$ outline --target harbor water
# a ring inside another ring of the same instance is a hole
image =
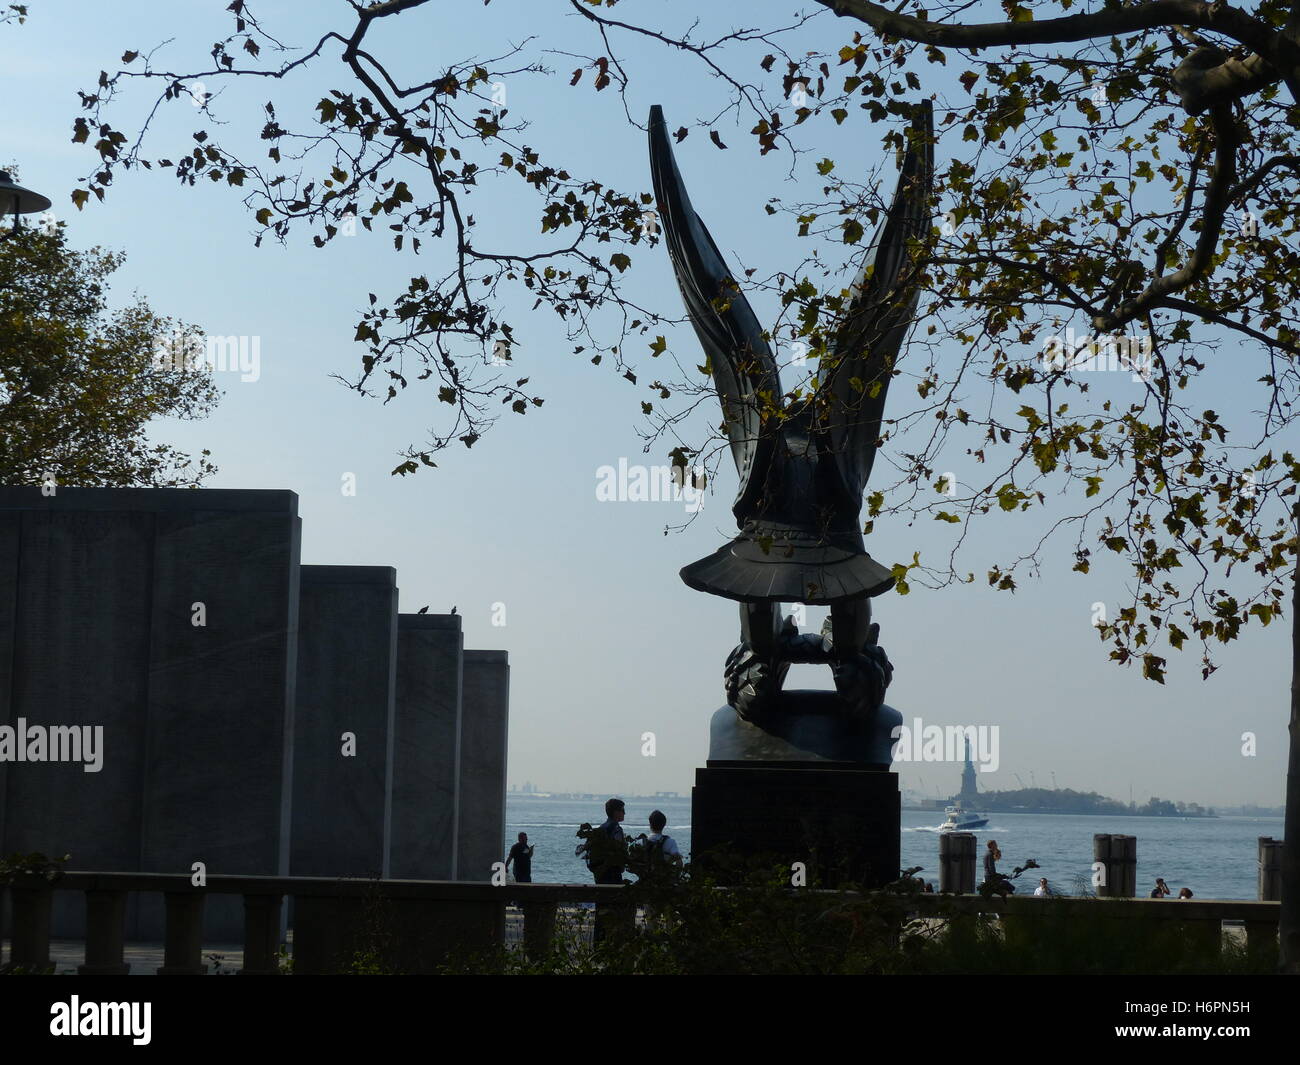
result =
[[[998,871],[1008,874],[1032,858],[1041,868],[1024,873],[1016,882],[1019,893],[1032,892],[1040,875],[1057,891],[1074,895],[1090,885],[1093,836],[1101,832],[1137,836],[1139,894],[1146,896],[1157,877],[1163,877],[1175,893],[1186,885],[1198,899],[1255,899],[1257,895],[1257,838],[1263,836],[1282,837],[1281,818],[1249,817],[1191,818],[992,813],[987,826],[975,831],[981,856],[987,839],[996,839],[1003,856]],[[507,848],[522,830],[534,846],[533,879],[535,883],[591,883],[591,876],[575,853],[577,827],[584,822],[597,824],[604,820],[603,802],[545,798],[510,794],[507,806]],[[903,868],[922,866],[921,876],[937,885],[940,812],[904,810],[902,814],[901,852]],[[628,799],[624,831],[630,837],[649,832],[647,817],[656,807],[667,816],[667,834],[676,839],[684,855],[690,852],[690,800],[685,798]]]

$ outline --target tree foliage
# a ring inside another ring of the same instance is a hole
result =
[[[1045,534],[1073,532],[1076,570],[1087,574],[1098,552],[1122,555],[1135,577],[1131,600],[1098,626],[1118,662],[1139,659],[1148,678],[1164,678],[1163,644],[1178,650],[1190,638],[1207,648],[1233,639],[1250,620],[1266,625],[1279,614],[1295,556],[1296,453],[1285,445],[1295,430],[1300,269],[1292,204],[1300,190],[1296,130],[1300,123],[1280,42],[1295,26],[1286,4],[1266,4],[1252,17],[1221,5],[1158,1],[1051,20],[1040,14],[1074,3],[1006,4],[1003,22],[941,26],[967,9],[956,4],[905,15],[864,2],[824,0],[838,14],[867,23],[837,55],[848,71],[830,104],[885,118],[908,90],[888,68],[965,67],[943,99],[940,152],[949,159],[937,206],[942,213],[932,252],[932,331],[961,343],[912,368],[921,400],[898,424],[926,427],[901,468],[912,495],[888,494],[888,505],[959,525],[959,543],[974,516],[1038,510]],[[1206,400],[1222,390],[1215,378],[1224,373],[1243,385],[1253,381],[1255,418],[1229,426]],[[989,472],[957,494],[939,473],[957,448]],[[1036,551],[990,567],[989,584],[1014,590],[1018,570],[1036,565]],[[1073,488],[1085,506],[1057,519],[1047,496]],[[1262,577],[1238,595],[1229,586],[1233,569]],[[1067,351],[1074,322],[1090,345]],[[870,501],[877,514],[887,506],[883,491]]]
[[[0,480],[9,484],[118,487],[145,486],[195,487],[215,470],[205,449],[196,460],[170,445],[149,439],[149,423],[158,417],[201,418],[211,410],[219,396],[208,371],[157,357],[171,338],[193,332],[175,321],[156,316],[142,298],[119,310],[108,310],[108,279],[123,261],[122,253],[70,249],[62,225],[23,229],[0,242]]]
[[[502,405],[521,415],[543,403],[525,378],[508,373],[515,356],[517,322],[504,310],[503,292],[511,289],[558,316],[574,346],[598,365],[608,353],[624,369],[618,341],[596,342],[591,315],[610,304],[622,323],[614,334],[645,330],[647,315],[616,294],[616,281],[631,263],[626,248],[643,241],[649,197],[622,194],[594,176],[576,176],[547,158],[523,136],[528,123],[515,119],[504,95],[506,81],[544,75],[541,64],[521,58],[522,46],[507,46],[500,56],[454,63],[405,81],[370,43],[385,22],[424,6],[426,0],[350,3],[350,13],[308,48],[292,49],[273,36],[243,0],[229,3],[233,32],[213,44],[203,64],[179,70],[161,67],[152,49],[127,50],[115,72],[101,71],[93,90],[81,93],[82,112],[74,121],[73,140],[90,145],[99,157],[96,169],[71,196],[79,209],[93,196],[101,201],[118,172],[136,168],[169,170],[185,185],[207,181],[236,189],[265,237],[285,242],[303,229],[317,248],[362,230],[389,231],[395,252],[415,256],[432,240],[451,250],[431,270],[413,273],[404,289],[383,297],[369,292],[354,335],[365,350],[351,388],[392,399],[413,380],[433,382],[439,400],[451,407],[423,448],[411,448],[395,472],[412,473],[454,440],[472,447]],[[249,159],[220,135],[222,85],[242,79],[308,82],[320,71],[339,87],[322,88],[312,116],[284,116],[271,99],[257,118],[264,153]],[[540,236],[520,235],[517,245],[499,249],[480,236],[474,193],[534,199]],[[152,159],[144,150],[154,117],[164,104],[193,109],[199,119],[188,143]],[[141,81],[155,97],[139,128],[126,133],[110,124],[110,106]]]
[[[902,147],[901,127],[922,95],[936,103],[939,177],[922,325],[895,371],[916,387],[913,403],[895,388],[883,452],[896,474],[868,495],[868,532],[882,513],[951,524],[951,556],[898,562],[899,589],[975,579],[958,561],[972,523],[989,515],[1028,514],[1045,532],[1037,548],[987,563],[987,583],[1011,591],[1039,565],[1048,538],[1068,535],[1079,573],[1114,554],[1132,567],[1130,596],[1097,625],[1114,658],[1161,682],[1168,649],[1199,644],[1206,676],[1215,668],[1211,648],[1279,615],[1295,548],[1296,453],[1284,443],[1294,424],[1299,344],[1295,202],[1300,174],[1289,5],[1269,0],[1250,15],[1221,4],[1158,0],[1073,14],[1074,0],[1004,4],[999,21],[962,27],[965,4],[894,11],[859,0],[819,0],[838,15],[704,37],[697,31],[613,16],[617,0],[556,3],[591,33],[589,54],[565,19],[572,91],[618,92],[632,115],[639,71],[625,53],[631,41],[699,61],[721,90],[704,124],[721,150],[723,117],[748,124],[758,153],[816,165],[798,200],[766,203],[814,243],[806,262],[744,283],[776,292],[784,312],[771,331],[808,351],[807,369],[776,405],[806,403],[849,295],[842,280],[884,209],[875,187],[841,174],[833,155],[845,136],[878,128],[884,148]],[[73,201],[101,199],[121,170],[165,167],[186,185],[208,180],[235,189],[265,236],[285,241],[302,228],[322,247],[353,226],[388,228],[398,254],[417,255],[428,242],[444,252],[388,299],[369,292],[354,335],[365,351],[353,387],[392,398],[412,381],[428,381],[448,410],[426,445],[409,449],[395,472],[412,473],[455,439],[471,446],[503,405],[522,415],[544,401],[514,369],[517,323],[507,309],[521,295],[562,319],[575,351],[637,380],[626,341],[663,318],[630,302],[621,283],[636,245],[656,241],[648,193],[623,193],[544,156],[497,92],[506,81],[552,73],[521,46],[401,78],[379,52],[379,26],[430,24],[427,0],[354,3],[307,47],[287,47],[243,0],[234,0],[231,30],[198,65],[164,66],[153,50],[129,50],[83,94],[72,132],[99,160]],[[265,158],[246,158],[220,138],[220,87],[238,80],[324,84],[312,116],[282,116],[272,99],[257,117]],[[708,367],[669,351],[684,379],[652,381],[642,411],[679,466],[718,450],[684,421],[709,390]],[[488,187],[511,193],[511,185],[534,202],[540,234],[494,249],[476,237],[475,194]],[[165,155],[145,152],[155,114],[166,104],[197,115],[189,144]],[[1254,387],[1253,419],[1225,423],[1213,382],[1220,371]],[[135,87],[152,93],[152,106],[123,131],[110,119]],[[814,29],[823,51],[798,47]],[[653,337],[650,357],[667,352],[666,338]]]

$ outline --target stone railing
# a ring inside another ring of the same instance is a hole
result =
[[[1166,922],[1183,926],[1205,954],[1217,955],[1221,946],[1224,921],[1244,926],[1249,956],[1259,958],[1277,944],[1280,902],[1239,900],[1099,898],[1059,896],[1040,897],[1030,896],[983,897],[976,894],[922,894],[906,897],[905,907],[915,916],[954,917],[994,914],[1032,930],[1032,922],[1045,916],[1111,921],[1117,934],[1122,934],[1124,922]]]
[[[518,905],[524,917],[523,947],[531,954],[544,953],[553,943],[560,906],[595,904],[626,920],[632,905],[624,889],[616,886],[478,883],[211,875],[203,887],[193,887],[189,875],[68,872],[55,881],[13,885],[7,889],[12,907],[10,967],[34,972],[50,969],[50,919],[54,892],[83,891],[86,908],[85,957],[77,972],[86,975],[126,974],[129,968],[124,959],[127,902],[130,892],[162,893],[166,912],[163,975],[198,975],[206,972],[202,959],[204,905],[209,894],[244,896],[243,975],[278,974],[284,899],[293,900],[293,972],[298,975],[346,972],[360,954],[373,956],[388,971],[414,973],[435,971],[447,958],[497,950],[505,944],[507,905]],[[955,894],[887,895],[901,917],[957,918],[995,913],[1023,928],[1048,915],[1113,919],[1117,922],[1147,920],[1176,922],[1191,930],[1207,951],[1218,951],[1224,921],[1242,922],[1252,956],[1276,943],[1280,903],[1247,901],[991,897]]]
[[[83,891],[86,908],[85,957],[77,972],[84,975],[125,974],[125,930],[128,895],[134,892],[159,893],[165,900],[164,964],[156,971],[161,975],[199,975],[207,971],[202,961],[204,905],[210,894],[244,896],[243,975],[276,974],[279,968],[284,900],[293,900],[293,973],[312,974],[344,972],[359,954],[376,953],[389,968],[401,972],[430,972],[452,955],[463,956],[500,947],[505,942],[506,906],[513,903],[523,910],[525,948],[533,952],[550,948],[560,905],[590,903],[619,908],[624,889],[616,886],[511,884],[498,887],[487,883],[209,875],[204,887],[194,887],[188,874],[66,872],[56,880],[8,886],[12,906],[10,967],[43,972],[50,967],[50,919],[54,892]]]

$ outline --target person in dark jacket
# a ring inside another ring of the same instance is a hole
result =
[[[983,861],[985,882],[991,884],[995,893],[1002,895],[1013,893],[1015,889],[1008,879],[997,871],[996,862],[1001,859],[1002,855],[995,840],[989,839]]]
[[[527,834],[520,831],[518,835],[518,842],[512,847],[506,860],[506,868],[508,872],[513,861],[515,877],[517,883],[531,883],[531,861],[534,851],[534,847],[529,845]]]
[[[579,846],[578,853],[584,856],[597,885],[622,885],[626,859],[624,833],[621,824],[626,815],[624,800],[612,796],[605,804],[606,821],[592,830],[590,837]],[[603,906],[598,905],[595,913],[594,942],[598,943],[610,937],[616,926],[616,916]]]
[[[605,803],[606,820],[594,829],[590,838],[578,848],[579,854],[583,855],[596,883],[622,885],[625,866],[624,833],[621,824],[626,817],[624,800],[611,798]]]

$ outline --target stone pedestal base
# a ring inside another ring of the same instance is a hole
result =
[[[848,883],[875,889],[897,879],[900,872],[900,797],[897,774],[882,768],[866,768],[856,763],[816,762],[773,762],[709,760],[706,768],[698,769],[692,795],[692,860],[724,881],[738,879],[738,864],[760,860],[790,868],[797,862],[805,863],[808,887],[834,887]]]

